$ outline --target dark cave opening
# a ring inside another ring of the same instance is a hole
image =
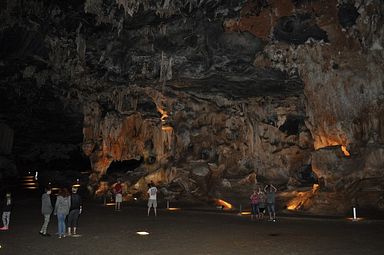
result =
[[[311,186],[318,183],[318,178],[314,172],[312,170],[312,166],[313,165],[309,164],[304,166],[298,171],[298,178],[301,183],[301,185],[306,186]]]
[[[280,131],[284,132],[288,135],[298,135],[300,131],[300,126],[306,125],[304,123],[304,122],[303,118],[298,116],[287,116],[287,118],[283,125],[282,124],[279,128]]]
[[[106,172],[107,175],[110,175],[116,173],[124,173],[135,170],[137,168],[144,162],[144,158],[142,157],[141,156],[139,160],[135,159],[125,160],[120,161],[116,160],[111,163]]]

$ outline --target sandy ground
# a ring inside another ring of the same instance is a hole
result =
[[[85,209],[80,219],[79,233],[80,237],[67,237],[60,240],[53,234],[57,232],[57,222],[56,217],[52,216],[49,231],[53,235],[49,237],[43,237],[38,234],[43,220],[39,210],[40,203],[39,198],[29,198],[18,201],[11,216],[11,227],[9,231],[0,233],[0,255],[26,254],[30,255],[39,254],[64,254],[68,255],[105,254],[209,254],[293,254],[360,254],[384,254],[384,221],[373,221],[365,220],[358,222],[343,220],[296,218],[281,217],[276,223],[265,221],[251,221],[249,216],[241,216],[234,214],[219,212],[207,212],[183,210],[177,211],[168,211],[161,209],[157,217],[146,215],[146,208],[135,206],[125,206],[121,212],[115,212],[112,207],[106,207],[95,202],[85,203]],[[144,237],[135,233],[139,231],[146,231],[150,234]]]

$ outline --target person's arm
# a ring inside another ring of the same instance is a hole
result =
[[[58,203],[60,199],[60,197],[57,197],[54,209],[54,215],[57,215],[57,211]]]
[[[278,191],[277,190],[277,188],[273,185],[271,184],[272,189],[273,187],[274,192]]]
[[[79,194],[80,206],[80,215],[82,212],[83,204],[82,203],[82,199],[80,195]]]
[[[267,192],[267,188],[268,186],[267,184],[264,188],[264,192]]]

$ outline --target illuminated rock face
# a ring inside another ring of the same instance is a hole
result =
[[[145,191],[147,183],[151,181],[162,188],[166,194],[170,193],[176,199],[192,199],[207,200],[219,197],[232,202],[240,202],[246,200],[250,191],[261,181],[284,185],[293,178],[300,182],[300,173],[310,162],[313,141],[304,123],[304,106],[303,97],[298,95],[288,95],[283,99],[276,96],[260,97],[244,95],[239,99],[230,99],[210,91],[201,92],[169,86],[161,93],[154,89],[134,87],[129,89],[115,90],[112,94],[114,98],[122,98],[126,105],[123,110],[119,101],[111,98],[101,100],[112,102],[104,114],[100,104],[93,102],[85,107],[84,138],[83,150],[91,158],[94,170],[98,176],[105,174],[111,162],[140,158],[144,159],[142,175],[139,179],[136,171],[127,173],[123,177],[128,184],[128,194],[134,196]],[[141,108],[139,102],[154,107]],[[136,97],[127,100],[123,95]]]
[[[382,192],[384,127],[383,6],[380,0],[366,1],[320,0],[306,1],[277,0],[259,1],[202,1],[74,0],[68,2],[48,3],[30,0],[22,6],[9,0],[0,5],[0,46],[0,65],[5,94],[0,94],[1,113],[17,133],[25,126],[18,120],[28,118],[56,130],[58,137],[79,132],[78,125],[83,124],[82,150],[92,163],[91,187],[96,190],[112,162],[136,160],[142,163],[138,168],[119,172],[128,199],[143,196],[149,182],[153,181],[167,199],[208,201],[222,199],[236,205],[248,203],[249,193],[257,186],[272,182],[280,190],[279,205],[314,213],[344,213],[350,206],[352,201],[366,195],[362,206],[376,208],[377,196]],[[54,109],[48,112],[61,111],[62,121],[47,120],[36,113],[43,109]],[[25,113],[4,110],[12,101],[14,105],[25,105]],[[59,143],[80,143],[78,135],[67,135]],[[34,144],[43,139],[25,134],[27,143]],[[51,107],[36,108],[42,101]],[[319,184],[315,190],[312,185],[315,181]],[[19,118],[9,118],[15,114],[20,114]],[[109,176],[111,183],[117,176]],[[107,187],[103,181],[100,190]],[[16,144],[19,151],[24,147]]]

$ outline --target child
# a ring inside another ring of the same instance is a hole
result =
[[[253,221],[254,217],[259,218],[259,213],[260,215],[259,208],[259,196],[256,190],[255,189],[250,197],[251,203],[251,207],[252,211],[251,218]]]
[[[9,229],[10,217],[12,206],[12,204],[11,193],[7,192],[6,195],[5,199],[2,205],[2,209],[3,211],[2,216],[3,226],[0,230],[4,230],[4,231]]]
[[[257,218],[262,219],[264,218],[265,206],[265,201],[266,197],[264,192],[259,188],[258,194],[259,198],[259,217]]]

